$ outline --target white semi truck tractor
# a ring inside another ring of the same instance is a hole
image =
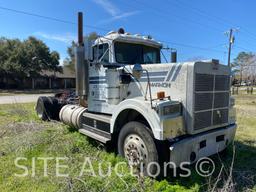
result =
[[[146,167],[149,163],[167,161],[175,163],[177,167],[183,162],[193,163],[203,157],[207,157],[222,151],[234,140],[236,129],[236,122],[234,100],[230,95],[230,77],[231,71],[228,66],[219,64],[218,60],[176,63],[161,63],[161,54],[162,44],[148,36],[134,35],[126,32],[122,29],[110,32],[105,36],[97,38],[94,43],[83,40],[82,27],[82,16],[80,12],[79,17],[79,41],[75,52],[76,58],[76,92],[79,100],[78,104],[68,104],[63,106],[58,116],[62,122],[76,127],[79,132],[103,143],[114,143],[120,155],[126,158],[130,164],[137,166],[142,164]]]

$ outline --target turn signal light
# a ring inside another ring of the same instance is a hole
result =
[[[161,100],[165,98],[165,92],[163,91],[159,92],[157,92],[157,99],[160,99]]]

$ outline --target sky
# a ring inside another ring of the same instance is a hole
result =
[[[84,32],[87,34],[94,31],[101,35],[105,35],[108,31],[117,30],[122,27],[128,32],[135,34],[150,35],[155,39],[163,43],[164,47],[175,48],[178,53],[178,61],[187,61],[197,59],[219,59],[223,64],[227,64],[228,36],[224,33],[231,28],[238,29],[234,32],[235,42],[233,46],[231,58],[235,58],[240,51],[249,51],[254,52],[256,43],[256,1],[252,0],[189,0],[93,0],[7,0],[0,0],[0,36],[11,38],[25,39],[29,36],[34,36],[44,41],[51,49],[59,52],[61,57],[61,63],[67,56],[67,48],[73,40],[77,40],[77,26],[73,23],[77,23],[77,12],[81,10],[84,14]],[[66,22],[55,21],[30,15],[22,14],[19,11],[58,19]]]

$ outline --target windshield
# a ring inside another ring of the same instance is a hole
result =
[[[116,62],[119,63],[130,64],[134,64],[138,63],[141,64],[145,64],[160,63],[160,51],[158,48],[154,48],[154,47],[137,44],[126,43],[120,42],[116,42],[115,45],[115,52]]]

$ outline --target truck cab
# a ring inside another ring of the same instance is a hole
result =
[[[121,34],[113,31],[104,36],[97,39],[92,46],[92,56],[91,63],[89,67],[89,88],[88,109],[89,111],[112,114],[119,103],[127,99],[142,96],[144,90],[138,87],[131,87],[138,90],[130,90],[132,82],[137,80],[131,75],[134,64],[147,65],[160,63],[160,52],[162,45],[159,43],[145,36],[144,37],[137,35],[135,36],[128,33]],[[142,79],[144,81],[147,80],[144,72]]]

